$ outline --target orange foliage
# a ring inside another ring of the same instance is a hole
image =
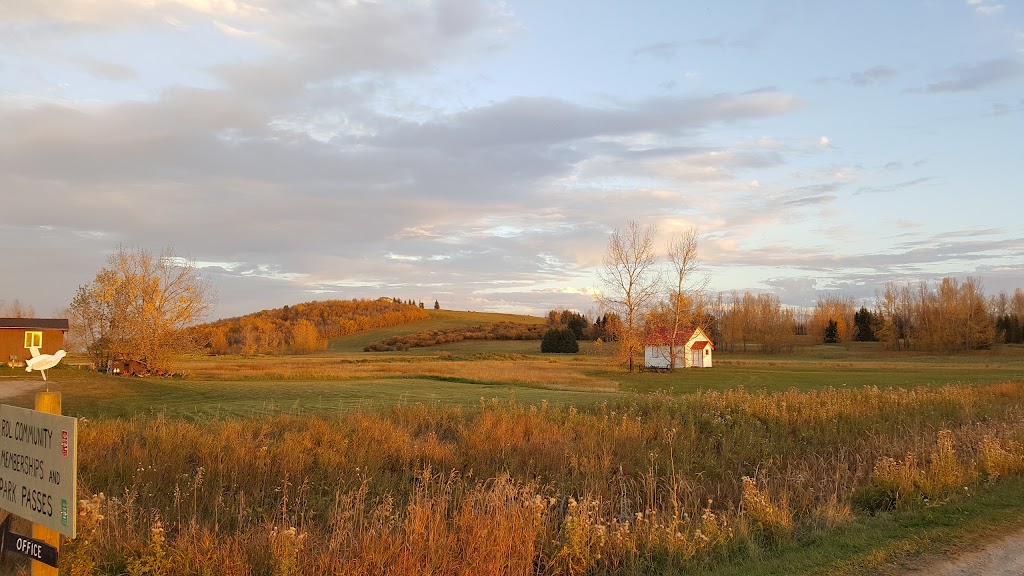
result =
[[[326,349],[327,340],[363,331],[400,325],[427,318],[429,313],[419,307],[387,298],[373,300],[365,299],[313,301],[271,310],[265,310],[238,318],[225,319],[193,328],[203,339],[212,353],[238,353],[249,355],[272,353],[288,350],[303,353]]]

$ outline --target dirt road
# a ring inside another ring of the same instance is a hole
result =
[[[0,380],[0,400],[6,400],[23,394],[45,390],[45,383],[41,378],[37,379],[18,379],[10,380],[5,378]]]
[[[976,551],[962,552],[952,557],[938,557],[912,572],[907,576],[1020,576],[1024,575],[1024,531],[1018,531],[985,545]]]

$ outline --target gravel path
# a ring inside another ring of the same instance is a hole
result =
[[[987,544],[978,550],[960,553],[956,556],[930,563],[910,573],[911,576],[925,575],[934,576],[1024,576],[1024,531],[1019,531]]]
[[[36,379],[32,379],[0,380],[0,401],[26,393],[31,392],[42,391],[46,389],[45,382],[40,378]]]

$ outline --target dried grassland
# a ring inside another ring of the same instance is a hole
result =
[[[756,555],[839,527],[854,515],[965,498],[980,484],[1024,473],[1024,382],[985,386],[949,386],[909,390],[833,389],[803,393],[704,392],[676,398],[663,395],[636,397],[584,410],[493,401],[471,408],[403,405],[382,413],[349,413],[328,417],[275,417],[197,422],[152,418],[89,421],[80,423],[80,489],[95,496],[80,505],[81,537],[65,546],[62,561],[71,574],[484,574],[651,574],[693,569]]]

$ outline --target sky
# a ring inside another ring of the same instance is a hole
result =
[[[332,0],[0,0],[0,240],[7,265],[0,272],[0,300],[32,306],[41,316],[58,315],[118,245],[175,253],[194,262],[217,290],[216,319],[313,300],[395,296],[453,309],[540,314],[559,307],[591,312],[609,234],[632,220],[657,227],[657,247],[691,226],[699,231],[701,266],[712,290],[774,292],[789,306],[812,306],[819,293],[837,292],[867,303],[886,281],[908,282],[974,275],[990,293],[1024,287],[1024,5],[1003,0],[795,1],[412,0],[408,2]]]

